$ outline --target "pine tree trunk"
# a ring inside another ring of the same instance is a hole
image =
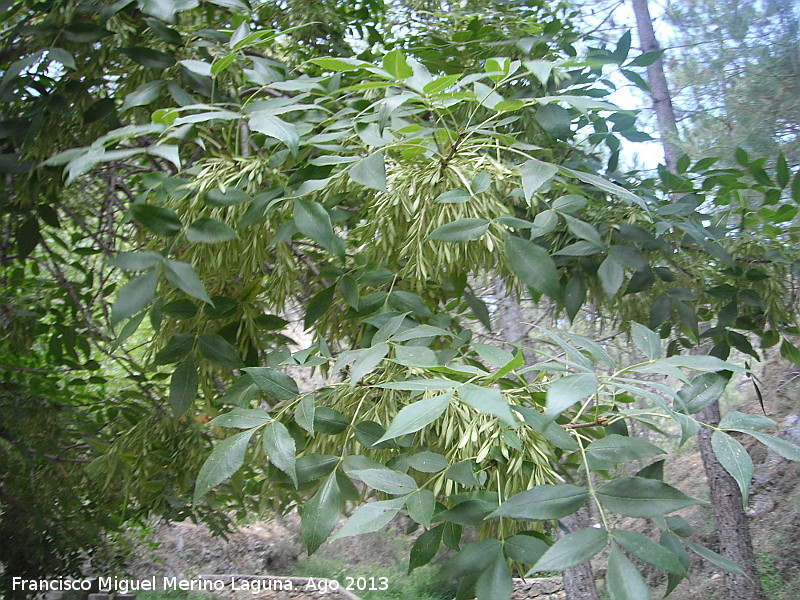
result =
[[[723,581],[727,597],[739,600],[767,600],[756,568],[751,538],[738,485],[717,459],[711,445],[711,430],[702,426],[697,439],[710,490],[710,499],[716,517],[718,534],[720,539],[720,553],[741,566],[747,576],[725,572]],[[647,68],[650,88],[668,168],[674,172],[678,156],[677,142],[679,138],[671,99],[661,58]],[[636,18],[638,32],[643,52],[656,51],[660,48],[655,36],[647,0],[631,0]],[[700,420],[710,425],[718,425],[720,418],[719,404],[715,402],[699,414]]]
[[[746,516],[743,509],[742,496],[734,479],[721,465],[712,450],[711,443],[712,430],[703,426],[698,434],[698,442],[709,486],[711,504],[716,518],[721,554],[741,566],[746,575],[724,571],[723,580],[729,597],[739,600],[767,600],[755,563],[755,559]],[[707,424],[716,426],[720,420],[719,404],[715,402],[699,414],[699,420]]]
[[[655,62],[647,67],[648,83],[664,151],[666,167],[672,172],[676,172],[676,166],[680,153],[677,143],[679,139],[675,116],[670,93],[664,71],[662,58],[660,56]],[[653,52],[661,49],[655,35],[647,0],[631,0],[636,19],[638,33],[641,46],[643,52]]]

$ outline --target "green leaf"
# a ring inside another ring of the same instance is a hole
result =
[[[365,376],[374,370],[383,360],[389,353],[389,345],[385,343],[379,343],[372,347],[355,351],[357,357],[352,366],[350,372],[350,385],[352,387]]]
[[[545,571],[564,570],[574,567],[585,562],[601,551],[606,546],[608,535],[607,530],[592,527],[567,534],[550,547],[531,569],[529,573]]]
[[[663,359],[662,363],[702,371],[714,372],[719,371],[727,371],[742,372],[746,369],[720,359],[714,356],[702,355],[678,355]]]
[[[740,430],[756,438],[774,452],[785,458],[795,461],[800,461],[800,446],[796,445],[792,443],[772,435],[750,430]]]
[[[776,422],[764,416],[758,415],[745,414],[735,410],[731,410],[722,417],[719,424],[719,428],[740,431],[747,433],[752,430],[758,431],[765,428],[775,426]]]
[[[436,229],[429,235],[427,239],[449,242],[464,242],[476,239],[484,235],[488,229],[489,225],[489,221],[479,218],[463,218],[441,226]]]
[[[300,427],[307,431],[310,435],[314,435],[315,406],[313,397],[309,395],[305,395],[301,400],[295,412],[295,420]]]
[[[543,162],[536,159],[528,159],[519,169],[522,177],[523,191],[526,202],[530,205],[533,194],[543,187],[548,182],[553,178],[558,171],[558,167],[552,164]]]
[[[659,50],[648,52],[643,53],[631,61],[627,66],[636,66],[645,67],[650,65],[656,62],[660,58],[664,51],[665,50],[659,49]]]
[[[599,248],[604,248],[604,244],[598,232],[595,227],[586,222],[570,216],[571,215],[563,215],[569,230],[577,237],[587,241]]]
[[[431,423],[442,415],[448,407],[454,392],[450,392],[418,401],[401,409],[393,420],[388,430],[376,443],[378,443],[418,431]]]
[[[459,388],[458,393],[460,399],[478,411],[498,418],[505,424],[512,427],[517,426],[517,421],[512,412],[507,401],[499,389],[483,387],[468,383],[466,383]]]
[[[744,570],[736,563],[701,545],[684,538],[683,542],[689,546],[693,551],[706,560],[717,566],[730,572],[745,575]]]
[[[433,452],[427,451],[423,451],[409,457],[405,462],[410,467],[418,471],[426,473],[436,473],[446,469],[449,465],[448,461],[443,455]]]
[[[296,156],[299,145],[299,133],[294,125],[266,112],[257,111],[250,114],[250,129],[268,136],[284,143],[291,152]]]
[[[507,563],[500,547],[493,550],[494,558],[491,564],[480,575],[475,585],[476,596],[478,600],[510,600],[513,586],[513,580]]]
[[[120,110],[122,112],[130,108],[147,105],[154,101],[160,94],[164,84],[164,80],[157,80],[142,84],[134,91],[126,95]]]
[[[475,462],[470,460],[464,460],[449,467],[445,474],[446,477],[463,485],[470,486],[482,486],[481,481],[475,476],[475,469],[477,466]]]
[[[167,237],[172,236],[178,233],[182,230],[183,226],[179,217],[173,210],[163,207],[146,204],[137,204],[131,206],[129,212],[132,218],[137,222],[157,235]]]
[[[698,413],[721,397],[728,383],[729,379],[717,373],[706,373],[693,379],[678,391],[678,397],[683,403],[682,405],[676,401],[676,407],[680,405],[680,411],[689,414],[694,414]]]
[[[168,259],[165,265],[164,274],[167,280],[188,295],[210,304],[211,301],[207,294],[205,287],[191,266],[187,263]]]
[[[590,373],[568,375],[555,380],[549,387],[546,394],[546,414],[550,417],[555,417],[570,407],[576,402],[583,400],[596,393],[598,389],[598,381],[595,375]]]
[[[360,299],[358,283],[354,277],[350,275],[343,275],[337,284],[337,288],[340,294],[347,304],[347,305],[356,310],[358,309]]]
[[[389,297],[389,304],[400,311],[408,311],[419,317],[430,318],[434,317],[433,313],[422,298],[418,294],[399,290],[393,290]]]
[[[191,351],[194,344],[195,336],[191,334],[175,334],[170,339],[166,345],[157,353],[154,359],[154,363],[158,365],[162,365],[179,362],[185,358]]]
[[[221,427],[243,429],[251,429],[258,428],[272,421],[272,418],[268,412],[262,409],[249,409],[237,407],[228,412],[218,416],[210,422],[211,425]]]
[[[450,577],[456,578],[477,573],[483,571],[493,564],[494,558],[501,549],[500,541],[494,539],[482,540],[484,541],[473,542],[467,545],[445,564],[442,572],[447,574]]]
[[[423,92],[426,94],[436,94],[445,90],[458,82],[462,75],[455,74],[457,75],[450,75],[439,77],[423,86]]]
[[[348,471],[347,474],[361,481],[372,488],[389,494],[398,495],[408,494],[418,489],[416,483],[410,476],[388,468],[371,468]]]
[[[323,58],[315,58],[307,61],[328,70],[335,71],[349,71],[358,70],[362,65],[366,65],[370,64],[360,60],[343,58],[332,58],[327,57]]]
[[[470,201],[472,196],[468,191],[462,188],[448,191],[441,194],[435,199],[435,203],[439,204],[454,203],[458,204]]]
[[[187,230],[186,235],[187,240],[191,243],[217,243],[237,239],[238,235],[234,229],[222,222],[212,218],[201,218],[190,225]]]
[[[141,251],[137,252],[124,252],[108,260],[108,265],[128,271],[141,271],[150,269],[162,263],[164,259],[163,256],[155,252],[147,251]]]
[[[581,487],[565,484],[558,485],[543,485],[534,487],[513,496],[507,500],[495,511],[489,516],[494,517],[506,517],[529,521],[557,519],[569,515],[581,508],[585,503],[589,493]]]
[[[218,188],[214,188],[205,193],[204,202],[210,206],[218,208],[222,208],[239,204],[249,201],[251,197],[245,192],[235,188],[228,188],[224,191]]]
[[[574,195],[566,195],[555,199],[552,203],[552,209],[564,213],[575,213],[587,206],[588,200],[584,196]]]
[[[621,287],[624,280],[624,271],[622,266],[613,258],[610,256],[603,261],[598,269],[597,273],[604,291],[609,299],[613,299]]]
[[[242,366],[242,362],[235,350],[225,339],[218,335],[214,334],[201,334],[198,339],[198,347],[201,354],[211,362],[219,366],[230,369],[238,368]]]
[[[336,287],[332,285],[314,295],[307,305],[304,321],[304,328],[307,329],[327,312],[332,303]]]
[[[579,449],[577,442],[559,425],[548,419],[537,410],[528,407],[514,406],[514,410],[521,414],[528,425],[537,431],[551,443],[557,447],[567,451],[574,451]]]
[[[119,52],[127,56],[135,62],[145,67],[162,70],[175,64],[175,60],[169,55],[155,49],[143,47],[130,47],[126,48],[117,48]]]
[[[597,497],[602,506],[625,516],[647,518],[661,516],[688,506],[699,504],[705,504],[705,502],[690,497],[673,487],[660,481],[638,477],[626,477],[610,481],[597,490]]]
[[[615,541],[633,556],[663,571],[683,577],[687,575],[686,569],[681,564],[676,554],[640,533],[631,531],[616,530],[611,533]]]
[[[642,439],[633,437],[628,437],[615,434],[611,434],[590,443],[586,450],[590,455],[599,460],[616,464],[651,457],[656,455],[665,454],[665,451]]]
[[[431,349],[423,346],[394,346],[394,352],[395,354],[394,361],[402,365],[412,367],[418,367],[427,368],[439,366],[436,355]]]
[[[310,554],[316,551],[328,537],[338,523],[342,512],[342,502],[341,493],[336,478],[336,472],[332,471],[328,476],[315,495],[304,504],[301,513],[301,534]]]
[[[351,422],[340,412],[325,406],[320,406],[315,408],[314,429],[321,433],[333,435],[340,433],[346,429]]]
[[[536,112],[535,118],[545,131],[557,138],[561,139],[570,137],[572,133],[571,128],[571,117],[568,110],[554,103],[542,105]]]
[[[383,58],[382,62],[383,68],[397,79],[404,79],[413,76],[413,70],[408,64],[400,49],[394,49],[386,54]]]
[[[538,538],[530,535],[514,535],[504,540],[504,550],[508,557],[512,560],[519,563],[533,565],[540,559],[549,547],[545,542]]]
[[[252,379],[255,384],[263,391],[270,396],[278,400],[290,400],[296,397],[299,393],[297,384],[290,376],[280,371],[267,367],[249,367],[243,369]]]
[[[418,537],[411,549],[409,559],[409,573],[414,569],[428,564],[437,554],[440,546],[444,528],[443,524],[436,527],[425,532]]]
[[[296,462],[296,469],[299,483],[303,483],[316,480],[329,474],[337,468],[341,458],[331,455],[321,455],[312,453],[299,457]]]
[[[371,340],[371,345],[375,345],[386,341],[394,335],[403,325],[409,312],[405,312],[390,318],[376,331]]]
[[[377,152],[363,159],[351,167],[348,171],[349,177],[358,183],[366,187],[380,191],[387,191],[386,172],[383,152]]]
[[[171,379],[169,397],[173,414],[176,419],[183,415],[192,404],[197,396],[199,378],[193,358],[189,357],[180,364],[173,373]]]
[[[603,178],[593,174],[575,170],[564,167],[560,167],[563,171],[601,190],[619,197],[623,200],[630,204],[635,204],[648,211],[650,209],[643,200],[628,190]]]
[[[800,367],[800,350],[788,341],[783,339],[780,348],[780,355],[785,359],[790,361]],[[799,172],[796,180],[800,179],[800,172]]]
[[[636,346],[651,360],[656,360],[661,358],[661,341],[659,335],[648,328],[636,322],[631,322],[631,335]]]
[[[711,439],[712,447],[715,455],[721,464],[736,481],[741,491],[743,504],[747,504],[749,488],[754,470],[753,462],[748,453],[740,443],[728,434],[718,430],[713,432]]]
[[[288,475],[291,479],[296,487],[298,483],[296,469],[296,454],[295,443],[286,426],[277,421],[273,421],[264,430],[262,440],[263,448],[273,465]]]
[[[194,498],[196,504],[205,494],[231,476],[242,466],[247,448],[255,429],[250,429],[234,435],[217,444],[206,461],[201,468],[196,481]]]
[[[650,596],[647,585],[636,567],[624,555],[615,544],[612,544],[606,577],[607,586],[614,600],[649,600]]]
[[[162,306],[162,310],[163,314],[177,319],[186,319],[191,318],[197,314],[198,310],[197,306],[190,300],[183,298],[168,303]]]
[[[341,240],[334,234],[329,213],[321,204],[313,201],[297,198],[294,202],[294,221],[299,231],[318,243],[331,253],[340,256],[344,254],[344,246]]]
[[[413,520],[425,527],[430,527],[435,508],[436,501],[433,493],[429,490],[419,489],[408,496],[406,502],[406,506],[408,514]]]
[[[213,64],[211,68],[211,75],[215,77],[221,72],[223,71],[234,62],[238,55],[238,53],[233,53],[224,57],[218,61]]]
[[[452,508],[439,513],[437,517],[445,520],[449,522],[464,526],[481,526],[496,504],[477,499],[462,500]]]
[[[614,59],[620,64],[626,60],[631,46],[631,34],[630,30],[626,30],[620,38],[614,51],[613,54]]]
[[[428,379],[422,378],[410,378],[406,380],[390,382],[373,386],[377,388],[410,391],[442,391],[451,389],[459,385],[458,382],[443,378]]]
[[[126,318],[133,316],[148,306],[155,297],[159,273],[158,270],[152,270],[130,280],[121,288],[111,309],[111,316],[110,318],[112,325]]]
[[[505,250],[511,267],[514,272],[524,284],[557,300],[561,297],[561,289],[557,270],[553,260],[545,249],[530,241],[517,237],[507,235],[505,239]]]
[[[369,533],[380,529],[384,527],[393,519],[405,502],[405,498],[397,498],[383,501],[370,502],[358,508],[338,532],[334,536],[332,540]]]

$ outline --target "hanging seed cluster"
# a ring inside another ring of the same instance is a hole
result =
[[[423,293],[429,280],[442,281],[450,272],[460,272],[466,267],[477,273],[491,269],[503,276],[510,276],[510,270],[503,254],[502,226],[492,223],[485,234],[474,240],[455,243],[431,240],[429,236],[440,226],[465,218],[490,220],[509,213],[510,189],[506,182],[514,178],[511,171],[490,157],[478,154],[462,153],[445,165],[438,159],[399,163],[387,163],[387,192],[365,195],[363,213],[370,216],[354,227],[354,239],[363,240],[363,251],[367,259],[384,263],[398,274],[416,293]],[[443,193],[461,189],[470,193],[469,200],[457,202],[436,202]],[[491,176],[491,182],[485,191],[473,193],[472,181],[480,172]]]
[[[238,303],[234,312],[222,318],[209,318],[202,307],[193,317],[181,320],[166,319],[159,333],[159,342],[152,350],[157,350],[176,333],[212,333],[231,323],[238,322],[237,340],[248,340],[259,349],[261,334],[256,319],[266,312],[279,313],[284,311],[287,302],[296,292],[297,281],[306,273],[286,244],[272,245],[272,238],[279,225],[292,217],[290,208],[280,205],[261,221],[250,227],[236,239],[212,244],[193,244],[183,246],[172,254],[175,259],[191,264],[202,280],[210,297],[224,296]],[[168,197],[166,205],[177,212],[184,224],[190,224],[201,218],[213,218],[235,228],[252,205],[248,202],[220,207],[210,205],[204,201],[204,194],[216,188],[223,190],[236,187],[251,196],[281,183],[281,177],[258,156],[249,158],[237,157],[217,158],[206,161],[192,182],[178,188]],[[165,302],[184,297],[174,286],[163,284],[160,294]],[[215,369],[203,361],[201,369]],[[203,381],[211,380],[202,376]]]
[[[315,397],[315,406],[325,406],[340,412],[350,424],[339,433],[332,435],[317,432],[307,442],[305,452],[341,456],[352,454],[364,456],[385,465],[403,454],[411,455],[423,450],[440,454],[452,465],[464,461],[473,461],[478,465],[475,474],[482,482],[480,488],[464,485],[446,477],[446,469],[434,474],[409,471],[421,488],[431,490],[443,503],[451,495],[478,489],[498,493],[502,500],[535,486],[555,483],[556,475],[551,462],[555,460],[552,447],[536,430],[524,424],[513,430],[495,418],[479,412],[458,399],[457,392],[441,417],[413,435],[413,443],[391,446],[380,449],[367,445],[356,434],[359,425],[371,422],[387,428],[400,410],[409,404],[442,393],[428,392],[411,398],[408,392],[359,386],[351,389],[347,382],[318,391]],[[512,404],[524,404],[526,389],[504,391],[505,398]],[[504,519],[501,526],[507,534],[529,527]],[[281,411],[291,414],[299,400],[288,405]]]

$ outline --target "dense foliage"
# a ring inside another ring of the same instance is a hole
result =
[[[577,56],[566,7],[470,6],[431,18],[418,7],[313,5],[310,10],[341,11],[336,19],[268,3],[247,6],[239,1],[138,2],[20,2],[7,9],[3,66],[3,275],[6,285],[3,358],[12,402],[39,405],[70,396],[81,429],[52,433],[60,448],[29,446],[42,466],[67,448],[91,464],[75,476],[88,478],[85,489],[128,508],[123,517],[156,513],[174,519],[200,515],[225,528],[220,509],[301,508],[304,542],[312,553],[331,535],[346,507],[357,507],[336,536],[354,535],[383,527],[402,509],[424,530],[411,554],[411,568],[431,562],[442,545],[459,551],[448,567],[463,578],[461,597],[509,598],[512,574],[567,569],[609,548],[607,586],[615,598],[647,598],[646,584],[626,553],[668,573],[670,591],[686,576],[690,550],[726,569],[740,568],[689,539],[692,532],[672,511],[702,502],[663,482],[659,461],[630,476],[621,465],[662,456],[664,449],[628,435],[626,422],[636,421],[659,432],[677,422],[682,444],[704,426],[693,417],[721,395],[744,354],[759,359],[758,348],[779,345],[784,356],[800,364],[794,308],[800,180],[779,156],[775,169],[739,151],[740,168],[714,169],[714,159],[680,159],[678,170],[648,181],[615,172],[620,138],[637,139],[634,115],[606,102],[605,64],[635,69],[656,57],[630,57],[630,36],[585,58]],[[635,364],[618,364],[597,341],[555,327],[510,350],[479,342],[477,334],[492,329],[494,315],[476,290],[490,276],[515,298],[533,299],[564,324],[602,313],[628,331],[641,355]],[[714,430],[714,451],[747,496],[753,463],[731,432],[746,432],[785,457],[800,459],[800,449],[767,432],[771,419],[732,412]],[[597,503],[602,526],[570,533],[554,543],[552,523],[589,503]],[[661,540],[612,528],[612,514],[654,520]],[[77,377],[48,377],[45,392],[27,392],[36,372],[55,367]],[[301,372],[319,373],[323,383],[301,392],[296,380]],[[462,528],[477,527],[482,540],[461,547]],[[4,428],[3,452],[23,452]],[[329,26],[343,15],[353,24],[348,31]],[[41,428],[25,418],[29,437]],[[217,440],[206,459],[207,435]],[[707,355],[680,352],[703,346]]]

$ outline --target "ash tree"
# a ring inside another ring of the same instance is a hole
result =
[[[629,36],[603,57],[577,57],[566,7],[451,7],[441,26],[421,17],[402,29],[392,20],[408,7],[331,7],[351,20],[352,31],[335,31],[266,3],[216,2],[22,3],[10,9],[3,87],[5,104],[4,274],[24,291],[50,266],[64,310],[59,323],[41,295],[31,360],[53,360],[79,370],[97,353],[107,376],[128,377],[132,407],[120,415],[111,399],[99,405],[117,435],[85,452],[95,472],[117,468],[139,509],[182,519],[187,511],[300,509],[304,544],[313,553],[324,541],[379,530],[402,511],[422,530],[409,557],[412,569],[431,562],[444,547],[457,552],[446,568],[461,580],[460,598],[509,599],[513,575],[570,569],[600,555],[608,560],[606,588],[617,599],[648,598],[648,589],[631,556],[667,573],[667,593],[686,577],[692,555],[738,572],[740,566],[692,541],[692,528],[673,512],[703,502],[662,481],[666,449],[628,435],[626,423],[637,422],[658,432],[677,426],[681,445],[704,428],[713,429],[713,450],[746,495],[754,466],[733,432],[749,434],[787,458],[800,458],[800,450],[770,432],[773,420],[731,411],[715,426],[698,422],[695,415],[720,397],[732,375],[749,370],[731,351],[758,359],[758,348],[779,344],[784,355],[796,361],[793,283],[796,272],[796,231],[774,215],[796,209],[800,184],[783,162],[769,174],[757,160],[748,170],[713,169],[713,161],[683,159],[657,182],[623,177],[601,159],[619,150],[619,136],[635,135],[635,117],[608,102],[603,64],[641,67],[654,57],[631,57]],[[511,351],[475,341],[474,331],[492,328],[492,314],[476,289],[489,276],[519,298],[539,302],[566,324],[587,304],[617,320],[640,352],[636,363],[619,365],[599,343],[563,327],[543,329]],[[591,504],[598,509],[599,525],[554,539],[554,524]],[[216,441],[207,456],[162,451],[168,440],[197,435],[198,428]],[[151,470],[139,468],[140,456],[151,457],[183,482],[175,486],[148,486]],[[658,539],[615,528],[616,515],[650,520],[661,531]],[[742,219],[742,188],[763,195],[776,208]],[[325,383],[300,391],[299,372],[322,373]],[[299,313],[307,344],[291,340],[289,319]],[[709,356],[684,352],[707,339],[714,344]],[[65,354],[70,339],[83,339],[81,356]],[[655,461],[635,474],[624,470],[634,460]],[[476,528],[480,541],[461,543],[463,529]],[[187,476],[194,496],[187,505]]]

